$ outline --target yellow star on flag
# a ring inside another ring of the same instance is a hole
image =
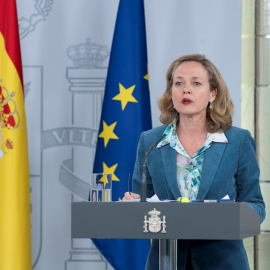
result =
[[[100,178],[101,179],[97,181],[102,182],[103,182],[104,186],[105,189],[106,185],[107,184],[108,184],[107,176],[105,175],[104,175]]]
[[[147,66],[147,74],[143,77],[144,79],[149,81],[149,75],[148,68],[148,64]]]
[[[116,164],[111,167],[108,167],[103,161],[103,173],[107,173],[112,174],[112,180],[115,181],[120,181],[118,177],[114,174],[115,171],[117,166],[119,165],[117,164]]]
[[[132,95],[133,92],[136,85],[134,85],[126,89],[121,83],[119,83],[119,87],[120,93],[114,97],[113,96],[113,100],[117,100],[121,101],[122,111],[124,110],[128,102],[132,102],[136,103],[138,102]]]
[[[114,123],[109,126],[104,122],[106,121],[103,121],[103,130],[99,135],[100,138],[104,138],[104,147],[106,148],[107,145],[110,139],[119,139],[113,131],[117,123],[117,122]]]
[[[149,74],[147,73],[143,78],[147,80],[149,80]]]

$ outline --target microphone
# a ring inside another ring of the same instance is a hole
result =
[[[164,134],[163,134],[161,138],[152,146],[150,148],[146,153],[144,159],[142,171],[141,183],[140,188],[140,198],[141,198],[140,202],[146,202],[147,190],[146,172],[146,161],[149,155],[163,139],[164,138],[168,135]]]

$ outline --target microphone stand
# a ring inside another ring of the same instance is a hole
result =
[[[146,170],[146,162],[149,155],[163,139],[164,138],[168,135],[164,134],[163,134],[161,138],[152,146],[150,148],[147,152],[144,158],[143,166],[142,171],[141,183],[140,190],[140,198],[141,198],[140,202],[146,202],[147,190]]]

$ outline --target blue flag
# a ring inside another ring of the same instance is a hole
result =
[[[112,173],[113,177],[112,197],[113,201],[117,201],[123,197],[128,188],[128,177],[132,178],[136,155],[137,146],[141,132],[145,130],[151,129],[151,117],[147,63],[146,36],[144,14],[144,7],[143,0],[120,0],[113,40],[106,85],[100,124],[93,172],[97,173],[101,172],[108,173]],[[137,270],[144,269],[150,245],[150,240],[124,239],[93,239],[94,243],[103,255],[114,268],[118,270],[122,269]],[[108,224],[108,230],[110,230],[110,224]]]

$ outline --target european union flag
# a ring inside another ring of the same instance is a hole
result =
[[[137,146],[141,132],[151,128],[151,117],[147,63],[146,37],[143,0],[120,0],[112,46],[102,111],[94,165],[94,172],[112,173],[113,177],[113,183],[112,192],[114,201],[121,199],[128,188],[128,179],[130,174],[132,178],[136,155]],[[100,251],[115,269],[132,269],[137,270],[145,268],[146,259],[150,246],[150,240],[93,239],[94,243]]]

